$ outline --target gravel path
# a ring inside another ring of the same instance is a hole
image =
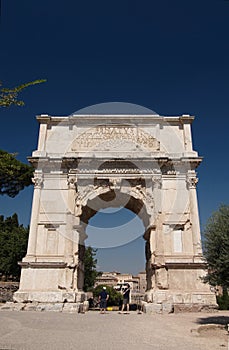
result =
[[[218,326],[207,326],[207,324],[223,323],[225,324],[229,323],[229,311],[222,312],[218,311],[213,313],[190,313],[162,315],[159,314],[155,315],[139,314],[132,312],[128,315],[123,314],[121,315],[114,311],[103,314],[93,311],[88,312],[85,314],[76,314],[52,312],[14,311],[0,311],[0,350],[4,349],[19,350],[46,350],[50,349],[61,350],[68,350],[72,349],[81,350],[85,350],[89,349],[96,350],[124,349],[143,350],[153,349],[157,350],[161,349],[176,350],[211,350],[224,349],[229,350],[228,341],[228,335],[226,329],[212,328]],[[200,333],[197,330],[202,324],[206,324]]]

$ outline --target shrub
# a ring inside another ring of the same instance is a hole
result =
[[[226,288],[224,288],[223,291],[223,295],[219,296],[217,296],[217,302],[219,306],[219,310],[229,310],[229,297],[228,292]]]
[[[106,286],[106,290],[109,295],[109,300],[108,298],[107,306],[119,306],[123,297],[121,293],[117,291],[112,287],[110,286]],[[100,285],[93,289],[93,295],[95,300],[98,300],[99,294],[102,290],[104,285]]]

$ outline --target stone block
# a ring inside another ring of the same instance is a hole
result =
[[[63,307],[63,303],[39,303],[36,308],[36,311],[49,311],[58,312],[62,312]]]
[[[183,295],[181,294],[174,294],[173,299],[174,303],[178,304],[183,303]]]
[[[168,289],[168,272],[164,267],[162,268],[158,268],[160,269],[156,270],[156,284],[159,289]]]
[[[13,307],[13,311],[20,311],[24,310],[24,308],[26,304],[24,303],[12,303],[14,304]]]
[[[33,302],[31,303],[27,303],[24,308],[25,311],[37,311],[38,302],[37,304],[37,302]]]
[[[27,302],[28,301],[29,293],[25,292],[21,292],[17,291],[18,292],[15,292],[13,296],[13,300],[19,303]]]
[[[200,304],[174,304],[174,313],[191,312],[199,312],[201,311],[203,306]]]
[[[13,310],[13,307],[14,303],[12,302],[8,302],[4,303],[4,304],[0,306],[0,310]]]
[[[89,310],[89,301],[84,301],[83,304],[85,312]]]
[[[86,312],[84,302],[83,302],[79,304],[79,313],[85,314],[84,313]]]
[[[62,292],[30,292],[29,295],[28,300],[35,301],[33,302],[46,303],[59,303],[63,302],[63,297]]]
[[[204,303],[204,299],[202,295],[200,294],[193,294],[192,297],[192,303],[201,303],[199,304]]]
[[[78,313],[79,311],[79,305],[81,304],[77,303],[64,303],[63,306],[63,312],[66,313],[64,312],[69,313]]]
[[[65,302],[74,303],[76,298],[76,297],[75,293],[68,292],[64,292],[62,296],[63,298],[63,302]]]
[[[161,303],[167,300],[167,293],[164,291],[156,291],[154,294],[153,299],[154,303]]]
[[[172,313],[174,312],[174,308],[172,303],[167,302],[163,302],[162,305],[162,313],[169,314],[167,313]]]
[[[145,302],[149,302],[147,303],[153,302],[153,293],[151,289],[150,291],[146,291],[144,299],[145,299]]]
[[[8,302],[4,304],[0,307],[0,310],[18,311],[20,311],[24,309],[25,305],[24,303],[16,303],[12,302]]]
[[[36,308],[36,311],[45,311],[45,304],[43,303],[39,303]]]
[[[147,314],[158,314],[162,313],[162,304],[146,303],[144,303],[143,306],[143,312]]]
[[[187,293],[183,294],[183,302],[186,304],[188,304],[192,302],[192,295],[190,293]]]
[[[76,297],[75,301],[78,302],[84,302],[86,298],[86,293],[84,292],[78,292],[77,294],[76,292]]]

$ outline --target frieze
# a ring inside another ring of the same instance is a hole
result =
[[[114,168],[112,169],[79,169],[78,174],[114,174],[146,174],[144,173],[150,174],[154,174],[156,170],[152,169],[134,169],[128,168],[130,169],[124,168]]]

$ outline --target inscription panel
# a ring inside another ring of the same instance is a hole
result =
[[[139,128],[126,126],[99,126],[90,129],[79,135],[72,145],[72,151],[86,151],[92,149],[96,150],[123,149],[135,149],[144,148],[149,149],[153,151],[160,151],[160,143],[152,136],[148,133]]]

